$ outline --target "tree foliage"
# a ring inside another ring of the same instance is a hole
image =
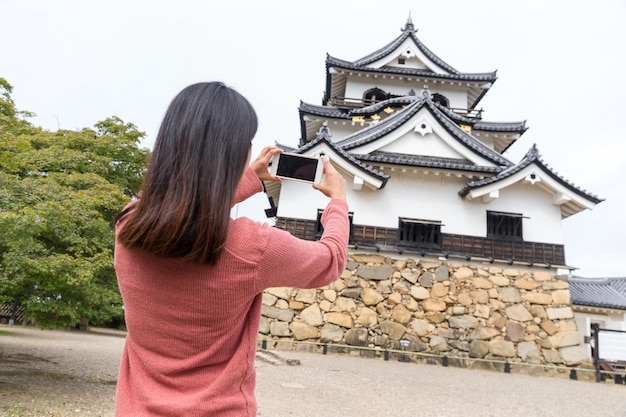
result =
[[[139,190],[148,157],[149,151],[138,146],[143,135],[133,124],[125,123],[118,117],[111,117],[96,124],[94,129],[47,131],[33,125],[26,119],[32,114],[17,110],[11,98],[12,87],[5,79],[0,80],[0,302],[19,300],[26,308],[27,317],[42,327],[72,327],[83,317],[100,324],[122,315],[121,300],[113,267],[114,217]]]

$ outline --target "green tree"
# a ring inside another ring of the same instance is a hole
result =
[[[12,87],[0,77],[0,232],[0,301],[19,299],[26,308],[26,316],[42,327],[71,327],[84,317],[95,323],[103,323],[122,315],[121,300],[113,267],[114,217],[131,198],[135,197],[141,184],[149,152],[138,145],[144,134],[133,125],[113,116],[96,124],[95,129],[46,131],[27,122],[30,113],[17,111],[10,95]]]

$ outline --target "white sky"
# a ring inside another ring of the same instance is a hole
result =
[[[275,142],[296,147],[299,138],[298,101],[320,104],[325,87],[325,54],[355,61],[398,37],[410,13],[421,41],[448,64],[463,72],[498,72],[498,80],[479,105],[486,121],[527,121],[528,131],[504,156],[517,163],[535,142],[545,162],[566,179],[607,201],[563,221],[567,263],[579,268],[574,274],[589,277],[626,276],[626,191],[626,152],[621,104],[626,100],[626,84],[622,81],[626,68],[626,2],[619,0],[538,0],[528,1],[476,0],[313,1],[241,0],[216,1],[112,0],[0,0],[0,75],[14,86],[13,98],[18,108],[38,114],[31,122],[50,130],[87,128],[114,114],[148,134],[144,145],[150,148],[167,104],[186,85],[200,81],[221,80],[237,89],[253,103],[261,120],[254,151]],[[264,222],[264,198],[240,208],[243,213]]]

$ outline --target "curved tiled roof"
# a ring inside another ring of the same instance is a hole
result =
[[[360,155],[355,155],[355,157],[362,161],[383,163],[387,163],[418,167],[444,169],[463,171],[477,172],[494,174],[499,172],[504,168],[498,167],[478,166],[468,160],[427,156],[379,152],[374,152],[370,154]]]
[[[474,81],[494,82],[497,78],[496,72],[486,73],[437,73],[427,70],[409,68],[387,67],[376,68],[363,66],[353,62],[343,60],[327,55],[326,64],[327,67],[337,67],[350,70],[373,73],[373,72],[420,77],[425,77],[443,79],[449,79],[465,81]]]
[[[546,164],[542,160],[535,144],[531,148],[518,164],[507,169],[492,177],[477,181],[468,182],[458,193],[460,196],[464,197],[468,194],[470,190],[474,189],[503,180],[513,175],[534,163],[552,178],[568,189],[581,196],[597,204],[604,200],[574,185],[555,172]]]
[[[465,146],[481,156],[497,165],[508,167],[514,164],[509,161],[497,152],[491,149],[465,132],[445,114],[441,111],[437,105],[432,101],[432,97],[427,89],[424,89],[419,97],[411,96],[407,96],[403,99],[412,101],[412,103],[404,109],[376,124],[363,129],[345,138],[337,143],[340,148],[347,150],[352,149],[370,143],[400,127],[418,112],[422,107],[427,107],[433,116],[439,120],[444,128],[456,139]]]
[[[568,279],[572,303],[573,305],[590,306],[608,308],[626,310],[626,278],[592,278],[572,277]]]
[[[315,139],[294,151],[296,153],[303,153],[321,143],[324,143],[354,166],[383,181],[382,189],[389,178],[389,176],[375,169],[371,166],[360,161],[354,155],[350,154],[333,142],[328,127],[324,125]]]
[[[450,119],[459,123],[468,125],[478,130],[498,132],[514,132],[522,134],[528,129],[525,125],[527,121],[513,122],[490,122],[479,120],[481,119],[466,117],[461,115],[438,103],[434,103],[436,107],[450,118]]]
[[[354,65],[353,69],[362,69],[370,64],[387,56],[399,47],[405,41],[410,38],[420,51],[433,62],[442,69],[449,73],[448,77],[455,76],[451,78],[465,79],[475,81],[495,81],[496,77],[496,72],[486,73],[462,73],[454,68],[436,55],[422,43],[416,35],[417,31],[414,26],[410,17],[402,30],[402,34],[388,44],[368,55],[352,63]],[[396,72],[405,74],[426,75],[435,77],[439,75],[431,71],[409,70],[399,68],[395,70],[381,69],[381,72]],[[346,65],[347,61],[338,60],[328,55],[327,62],[339,66]]]
[[[343,110],[336,107],[328,106],[323,106],[315,105],[307,103],[301,101],[299,107],[299,111],[304,113],[340,119],[350,119],[351,115],[349,110]]]

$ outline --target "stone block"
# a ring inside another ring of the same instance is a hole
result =
[[[518,323],[513,321],[509,321],[506,326],[506,335],[507,339],[513,342],[518,342],[523,341],[526,332],[526,328],[522,325]]]
[[[310,304],[314,303],[316,300],[317,289],[298,289],[294,298],[296,301],[300,301],[305,303]]]
[[[469,334],[468,339],[471,340],[488,340],[500,335],[500,330],[490,327],[486,327],[482,326],[475,329]]]
[[[471,290],[470,295],[474,303],[487,304],[489,301],[489,296],[488,292],[482,289],[477,289],[479,290],[472,291]]]
[[[482,340],[474,340],[470,342],[469,351],[469,356],[472,358],[484,358],[489,352],[489,342]]]
[[[437,267],[435,271],[435,277],[436,281],[445,281],[449,280],[450,277],[449,270],[448,266],[444,265],[440,265],[442,266]]]
[[[587,349],[584,345],[578,345],[576,346],[565,347],[560,349],[559,350],[562,358],[565,365],[572,366],[581,364],[581,363],[590,361],[591,359],[590,355]]]
[[[543,284],[540,282],[535,280],[527,279],[519,279],[514,282],[515,289],[516,288],[526,290],[533,290],[541,286]]]
[[[289,325],[289,329],[292,333],[294,339],[299,340],[316,339],[320,337],[320,333],[317,327],[311,326],[305,323],[299,322],[291,322]]]
[[[446,314],[444,313],[436,313],[430,312],[425,315],[425,317],[428,321],[432,323],[437,324],[444,322],[446,319]]]
[[[455,279],[459,281],[463,281],[472,278],[474,275],[474,271],[471,269],[467,267],[461,267],[454,271],[452,275]]]
[[[439,282],[436,282],[431,289],[431,297],[435,298],[440,297],[442,297],[448,294],[449,289],[443,284]]]
[[[402,278],[411,283],[414,284],[416,283],[420,275],[418,271],[413,269],[405,268],[407,269],[402,270],[401,275]]]
[[[409,325],[409,326],[417,336],[424,336],[428,334],[434,327],[425,320],[423,319],[414,319]]]
[[[289,287],[274,287],[272,288],[268,288],[263,292],[271,294],[279,298],[286,299],[284,300],[289,300],[293,291],[293,288]]]
[[[558,348],[577,345],[581,343],[581,338],[578,332],[574,331],[570,331],[568,332],[559,332],[549,337],[550,342],[553,347]]]
[[[478,327],[478,321],[475,317],[467,315],[461,316],[453,316],[449,318],[448,323],[451,328],[466,329],[472,329]]]
[[[430,298],[430,294],[429,290],[421,286],[412,286],[410,290],[410,295],[417,300],[424,300]]]
[[[379,292],[372,288],[365,288],[361,290],[361,299],[366,306],[370,306],[375,305],[383,301],[384,298]]]
[[[514,343],[509,341],[501,340],[490,340],[489,343],[489,351],[492,355],[504,357],[516,357],[516,351]]]
[[[546,308],[547,317],[551,320],[568,319],[573,318],[573,312],[571,307],[561,307],[557,308]]]
[[[368,328],[372,328],[378,324],[378,317],[377,313],[373,310],[364,306],[360,311],[357,319],[357,323],[362,326]]]
[[[552,295],[553,301],[555,305],[570,305],[571,303],[571,295],[569,289],[566,289],[562,290],[556,290],[552,291]]]
[[[351,329],[346,332],[344,337],[346,344],[353,346],[357,346],[364,347],[368,346],[368,333],[367,329],[361,328],[356,329]]]
[[[412,318],[412,313],[407,308],[400,304],[397,304],[392,310],[391,319],[402,324],[408,323]]]
[[[506,287],[510,285],[510,279],[507,278],[500,275],[494,275],[489,277],[489,280],[495,285],[501,287]]]
[[[291,336],[291,333],[289,329],[289,323],[281,321],[275,321],[270,323],[270,334],[273,336],[282,337],[286,337]]]
[[[555,350],[551,349],[542,349],[542,352],[544,359],[545,362],[550,363],[559,364],[563,362],[562,358],[559,352]]]
[[[472,304],[472,300],[470,295],[467,293],[460,293],[458,296],[458,300],[457,298],[458,303],[464,306],[469,306]]]
[[[526,363],[537,364],[541,364],[541,355],[539,350],[535,342],[526,341],[528,342],[521,342],[517,344],[518,355],[522,360],[522,361]]]
[[[270,333],[270,324],[268,319],[267,318],[262,316],[260,319],[259,329],[259,333],[266,335]]]
[[[338,312],[327,312],[326,322],[331,324],[335,324],[345,328],[350,328],[354,327],[353,319],[350,315]]]
[[[558,329],[554,323],[550,320],[543,320],[540,325],[541,328],[549,335],[554,335],[558,330]]]
[[[507,287],[502,289],[501,294],[501,298],[502,302],[509,303],[518,303],[522,301],[521,295],[519,290],[516,288],[511,287]]]
[[[387,320],[380,323],[380,328],[382,332],[387,335],[390,340],[397,341],[401,339],[406,332],[406,327],[399,323]]]
[[[505,311],[508,318],[520,322],[524,322],[532,320],[533,318],[532,314],[521,304],[514,304],[514,305],[507,307]]]
[[[475,306],[474,312],[474,316],[487,319],[490,317],[490,310],[491,310],[489,306],[484,304],[479,304]]]
[[[388,265],[373,266],[361,265],[356,269],[356,275],[364,279],[369,279],[377,281],[389,279],[394,271],[394,268]]]
[[[447,307],[446,303],[444,301],[436,299],[430,298],[423,301],[422,307],[424,311],[431,312],[438,312],[445,311]]]
[[[262,316],[276,319],[285,322],[291,322],[294,316],[294,312],[289,310],[285,310],[270,306],[263,305],[261,308],[261,312]]]
[[[315,303],[300,312],[300,318],[307,324],[311,326],[320,326],[324,324],[323,317],[322,313],[317,303]]]
[[[444,337],[438,336],[432,336],[429,341],[429,345],[431,349],[432,350],[436,352],[443,352],[448,351],[451,349],[447,341]]]
[[[354,299],[340,296],[335,300],[334,304],[333,311],[352,312],[357,309],[357,305]]]
[[[337,296],[337,292],[335,290],[329,289],[327,289],[322,291],[322,297],[326,300],[333,302],[336,300]]]
[[[457,316],[466,314],[467,309],[463,306],[453,306],[452,308],[451,306],[450,312],[453,316]]]
[[[341,342],[343,339],[344,333],[343,329],[339,326],[332,324],[326,324],[321,328],[320,337],[320,342],[324,343],[331,342],[336,342],[334,343]]]
[[[278,299],[279,298],[274,295],[269,293],[264,292],[262,295],[262,303],[263,305],[272,306],[275,304]]]
[[[492,282],[484,278],[477,277],[479,278],[473,278],[473,284],[475,288],[482,289],[491,289],[493,286]]]
[[[552,295],[550,294],[535,292],[528,292],[522,295],[522,299],[527,302],[534,304],[548,305],[552,304]]]

